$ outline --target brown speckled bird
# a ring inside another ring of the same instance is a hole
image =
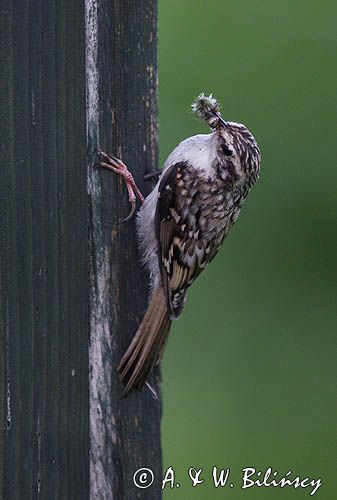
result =
[[[125,164],[116,158],[101,152],[101,166],[109,168],[124,177],[132,206],[130,216],[134,213],[136,197],[141,201],[142,205],[137,215],[137,229],[141,254],[150,275],[150,298],[148,308],[138,329],[118,368],[124,387],[124,397],[132,388],[142,388],[154,367],[161,359],[172,320],[178,318],[184,307],[186,291],[217,253],[230,229],[238,218],[242,205],[250,189],[258,178],[260,167],[260,152],[254,137],[243,124],[224,121],[219,112],[219,105],[213,97],[201,94],[192,106],[193,111],[205,121],[211,129],[210,133],[193,136],[181,142],[167,158],[158,182],[151,193],[144,200]]]

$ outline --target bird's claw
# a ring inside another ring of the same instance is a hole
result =
[[[123,220],[122,218],[122,222],[125,222],[131,219],[135,212],[136,207],[136,203],[135,200],[131,200],[133,201],[130,201],[131,205],[131,210],[127,217],[126,216]]]
[[[155,390],[149,383],[149,382],[146,381],[145,383],[148,388],[149,389],[152,396],[155,400],[158,400],[159,399],[157,394]]]
[[[141,193],[136,184],[132,175],[123,161],[116,157],[112,155],[103,152],[97,149],[97,154],[101,156],[104,161],[99,162],[98,165],[111,170],[119,175],[121,175],[123,178],[127,188],[129,196],[129,201],[131,205],[131,210],[127,217],[123,219],[123,222],[127,221],[134,215],[136,207],[136,198],[137,196],[141,203],[145,200],[144,199]]]

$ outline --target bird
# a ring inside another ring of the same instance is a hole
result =
[[[149,275],[149,303],[143,319],[119,364],[118,371],[124,387],[122,397],[126,397],[132,389],[140,389],[146,384],[151,389],[148,379],[152,371],[161,361],[172,321],[178,319],[184,308],[187,290],[217,254],[231,228],[235,223],[248,193],[259,177],[261,158],[260,149],[254,137],[244,124],[224,120],[220,113],[220,103],[211,95],[201,93],[193,102],[192,111],[208,125],[209,133],[195,135],[184,140],[173,150],[166,160],[156,185],[145,199],[138,188],[132,175],[123,161],[115,156],[99,151],[101,159],[99,164],[123,177],[128,191],[131,210],[126,220],[134,215],[137,197],[141,204],[136,216],[136,225],[140,255]]]

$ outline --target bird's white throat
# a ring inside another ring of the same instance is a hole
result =
[[[188,138],[183,141],[174,149],[165,162],[163,170],[165,170],[172,165],[179,162],[185,162],[192,165],[195,168],[203,172],[206,178],[212,176],[214,172],[212,166],[217,154],[217,147],[218,141],[216,132],[213,132],[209,134],[199,134]]]

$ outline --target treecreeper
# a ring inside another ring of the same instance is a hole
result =
[[[123,393],[124,398],[133,388],[141,389],[146,383],[154,393],[147,379],[153,369],[161,360],[172,321],[180,316],[184,307],[187,290],[216,255],[237,218],[248,193],[259,177],[261,156],[256,140],[244,124],[223,120],[218,102],[210,95],[201,94],[192,105],[192,110],[208,124],[211,133],[195,135],[184,140],[168,156],[153,191],[144,199],[126,165],[116,157],[99,151],[100,165],[122,176],[127,187],[131,209],[128,219],[134,215],[137,197],[141,203],[136,222],[139,247],[143,262],[149,272],[150,291],[148,308],[140,325],[120,362],[118,369],[124,388]]]

